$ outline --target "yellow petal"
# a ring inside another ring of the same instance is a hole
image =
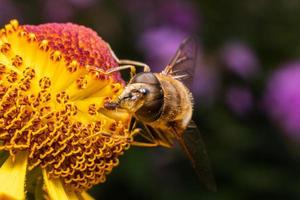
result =
[[[86,200],[96,200],[86,192],[82,192],[81,195],[81,199]]]
[[[47,174],[45,170],[43,170],[43,172],[44,182],[45,182],[48,194],[51,200],[77,200],[79,199],[76,193],[74,192],[65,191],[64,186],[63,188],[62,182],[58,179],[49,179]]]
[[[25,194],[24,190],[25,186],[25,180],[27,164],[27,153],[25,152],[20,152],[18,153],[17,153],[14,162],[12,157],[10,156],[1,167],[0,170],[0,199],[15,199],[20,200],[25,199]]]

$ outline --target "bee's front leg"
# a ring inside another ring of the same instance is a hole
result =
[[[150,72],[151,71],[149,66],[146,64],[141,62],[129,60],[127,60],[123,59],[125,60],[120,60],[118,61],[120,65],[132,65],[138,67],[142,67],[145,69],[142,71],[146,72]]]

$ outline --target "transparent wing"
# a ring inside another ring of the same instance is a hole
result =
[[[180,144],[192,163],[192,165],[196,171],[198,175],[200,180],[205,186],[208,190],[212,191],[216,191],[216,185],[214,177],[211,168],[207,152],[201,135],[199,130],[193,121],[191,124],[186,130],[179,141]]]
[[[186,86],[190,88],[195,70],[195,69],[199,62],[199,48],[197,39],[195,37],[191,37],[184,40],[179,47],[175,55],[171,60],[167,66],[163,71],[162,74],[169,75],[173,76],[174,78],[179,80],[183,82]]]

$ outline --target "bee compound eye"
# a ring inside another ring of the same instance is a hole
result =
[[[139,91],[140,93],[145,94],[149,91],[148,90],[144,88],[140,88]]]

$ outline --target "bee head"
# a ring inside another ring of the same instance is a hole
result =
[[[135,84],[130,84],[127,86],[125,88],[121,95],[119,97],[119,107],[127,110],[132,113],[135,113],[138,109],[142,107],[145,101],[146,95],[148,94],[148,90],[144,87],[143,88],[143,84],[133,83]]]
[[[145,84],[136,83],[132,83],[134,84],[128,84],[125,88],[124,90],[115,102],[111,102],[106,104],[105,107],[108,109],[120,108],[125,109],[129,112],[131,113],[135,113],[138,109],[142,107],[144,103],[146,95],[148,94],[148,90],[144,87],[142,86]]]
[[[105,108],[108,109],[122,108],[133,114],[140,120],[146,122],[151,122],[159,118],[161,113],[164,100],[163,92],[159,81],[153,73],[149,72],[140,73],[133,77],[122,93],[116,101],[107,103],[105,104]]]

